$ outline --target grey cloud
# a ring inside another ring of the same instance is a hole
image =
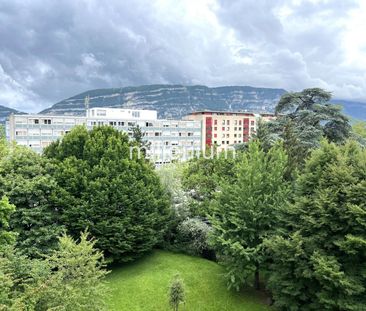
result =
[[[337,66],[344,58],[339,42],[342,31],[342,21],[349,10],[356,7],[355,1],[321,1],[317,3],[302,1],[298,4],[283,0],[279,1],[259,0],[255,1],[213,0],[206,6],[202,5],[194,12],[196,4],[180,1],[161,2],[144,0],[126,1],[113,0],[104,2],[93,0],[73,1],[5,0],[0,2],[0,104],[28,111],[41,110],[57,101],[88,89],[157,83],[173,83],[219,85],[250,85],[296,89],[316,85],[338,90],[340,95],[366,97],[366,85],[361,80],[363,73]],[[278,13],[285,5],[293,12],[284,21]]]

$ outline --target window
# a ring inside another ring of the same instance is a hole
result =
[[[222,134],[222,138],[225,138],[225,134]]]
[[[226,134],[226,137],[229,138],[231,136],[228,134]]]
[[[35,119],[34,122],[34,124],[39,124],[39,119]]]
[[[234,131],[237,131],[237,127],[234,127]]]
[[[217,127],[214,127],[214,130],[217,131]]]
[[[239,131],[243,130],[241,129],[243,128],[239,127]]]
[[[255,127],[251,127],[251,130],[252,132],[255,131]]]
[[[131,127],[135,126],[135,122],[128,122],[128,126]]]
[[[214,125],[217,125],[217,119],[214,120]]]
[[[193,136],[193,133],[192,132],[188,132],[188,136]]]
[[[236,120],[234,120],[234,125],[237,125],[238,121]]]
[[[154,125],[150,122],[146,122],[146,127],[151,127]],[[169,127],[165,125],[164,125],[164,127]]]
[[[214,137],[217,138],[217,134],[215,132]]]
[[[226,124],[229,125],[230,125],[230,120],[227,120]]]
[[[154,136],[161,136],[161,132],[156,132],[155,131]]]
[[[238,137],[237,136],[237,134],[234,134],[234,138]]]
[[[225,144],[225,141],[222,141],[222,144]]]
[[[117,124],[115,121],[111,121],[110,120],[109,125],[114,126]]]
[[[44,124],[51,124],[51,119],[44,119],[43,122],[44,120]]]
[[[255,126],[255,121],[253,119],[251,122],[252,127],[254,124]]]
[[[227,127],[227,131],[230,131],[230,129],[231,128]]]
[[[225,125],[225,120],[222,120],[222,125]]]
[[[229,141],[225,142],[228,144],[229,144]]]
[[[243,124],[242,123],[241,119],[240,121],[239,119],[239,125]]]
[[[225,127],[222,127],[222,131],[225,131]]]
[[[137,118],[141,117],[140,116],[140,112],[138,111],[132,111],[132,117]]]
[[[118,126],[124,126],[124,122],[120,121],[118,122]]]

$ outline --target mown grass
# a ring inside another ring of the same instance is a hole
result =
[[[186,304],[181,306],[180,310],[185,311],[191,310],[196,311],[203,311],[207,310],[212,311],[268,311],[270,308],[263,303],[263,297],[253,290],[248,290],[241,292],[228,291],[223,276],[224,271],[222,267],[215,263],[204,259],[163,251],[154,251],[153,253],[134,263],[113,268],[111,273],[108,278],[108,282],[110,290],[109,310],[127,311],[160,311],[169,310],[168,299],[168,287],[171,279],[178,272],[183,279],[186,289]]]

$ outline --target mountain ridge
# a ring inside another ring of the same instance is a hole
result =
[[[276,88],[264,88],[248,86],[231,86],[209,87],[202,85],[198,85],[186,86],[178,84],[155,84],[132,87],[127,87],[89,90],[76,95],[67,99],[63,100],[40,112],[48,114],[82,114],[85,112],[84,101],[86,96],[90,96],[90,107],[113,107],[157,110],[160,118],[180,118],[190,112],[200,110],[253,110],[261,112],[271,112],[280,98],[287,90]]]

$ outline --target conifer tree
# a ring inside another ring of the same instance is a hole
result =
[[[263,251],[263,241],[274,232],[289,191],[284,176],[286,169],[287,157],[280,144],[275,146],[266,153],[261,147],[259,142],[254,141],[249,143],[248,151],[243,154],[243,158],[237,164],[235,168],[236,174],[234,181],[223,186],[214,205],[214,214],[211,220],[213,228],[212,243],[227,269],[228,285],[237,289],[253,275],[255,288],[259,290],[259,273],[265,258]]]
[[[176,274],[171,282],[169,290],[169,304],[171,307],[173,311],[178,311],[179,309],[180,304],[184,303],[185,301],[185,292],[183,280],[180,278],[178,274],[177,275]]]
[[[270,239],[265,243],[271,262],[271,268],[268,286],[272,292],[276,306],[281,310],[332,310],[355,311],[365,310],[366,302],[366,272],[365,268],[366,256],[366,151],[354,142],[350,142],[343,146],[337,146],[333,143],[323,142],[320,149],[313,152],[297,182],[294,203],[287,208],[286,221],[289,230],[288,234],[277,236]]]

